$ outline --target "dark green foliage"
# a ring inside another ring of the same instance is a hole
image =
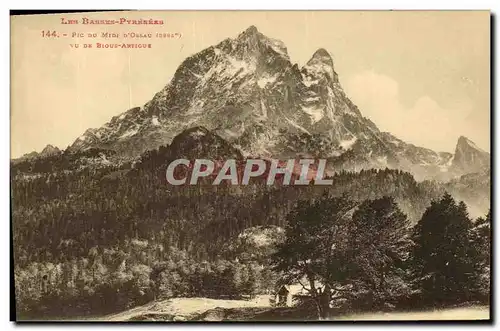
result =
[[[286,239],[284,243],[278,246],[278,251],[273,257],[276,269],[282,271],[291,276],[296,280],[299,280],[305,276],[309,277],[311,288],[313,292],[316,287],[314,284],[314,275],[322,273],[325,266],[325,260],[334,245],[349,213],[355,206],[354,202],[344,197],[336,197],[330,198],[326,195],[314,200],[302,200],[297,203],[297,207],[290,212],[287,217],[287,224],[285,230]]]
[[[274,269],[285,274],[285,283],[299,282],[306,288],[317,305],[319,317],[324,319],[327,315],[328,305],[325,301],[325,296],[317,289],[322,284],[326,284],[332,271],[332,267],[336,262],[333,256],[337,253],[336,246],[338,244],[347,221],[349,212],[355,207],[355,203],[345,197],[333,198],[324,195],[320,198],[315,200],[302,200],[297,203],[297,207],[288,214],[285,232],[286,237],[284,243],[278,246],[278,251],[273,255]],[[327,296],[326,301],[330,301]]]
[[[210,185],[171,187],[166,182],[161,150],[147,154],[134,169],[127,170],[127,166],[94,168],[85,167],[75,172],[57,171],[51,174],[31,172],[20,175],[12,181],[13,223],[16,265],[20,266],[33,261],[62,261],[69,257],[84,257],[92,247],[121,245],[123,241],[136,238],[152,240],[167,247],[172,246],[186,251],[200,259],[210,259],[220,254],[223,245],[247,228],[262,225],[284,226],[286,216],[298,199],[320,197],[326,190],[330,196],[350,195],[356,201],[388,195],[395,196],[404,211],[410,210],[415,220],[425,208],[425,200],[432,198],[421,190],[409,174],[396,170],[377,170],[363,171],[357,174],[343,172],[332,177],[334,182],[332,186],[294,186],[274,188],[259,182],[246,186],[215,186]]]
[[[392,198],[384,197],[380,199],[365,201],[358,205],[345,197],[333,198],[325,196],[313,201],[300,201],[295,209],[289,214],[285,241],[274,256],[275,269],[287,275],[287,282],[304,282],[312,297],[316,299],[320,317],[325,317],[329,304],[337,305],[340,301],[359,309],[367,308],[374,309],[399,300],[410,293],[403,279],[404,275],[403,264],[407,258],[409,245],[408,235],[409,225],[407,218],[400,210]],[[321,292],[316,289],[322,287]]]
[[[490,299],[490,287],[491,243],[491,209],[485,217],[481,217],[476,220],[471,230],[471,235],[472,243],[477,251],[478,257],[475,264],[475,269],[478,280],[476,296],[478,300],[488,303]]]
[[[345,274],[338,281],[343,285],[352,287],[353,304],[351,303],[352,308],[359,309],[367,308],[376,309],[397,305],[402,300],[409,296],[410,290],[406,282],[404,266],[407,259],[411,243],[409,237],[410,224],[405,214],[403,214],[392,198],[384,197],[379,199],[363,201],[353,214],[352,219],[347,226],[345,235],[347,239],[339,261]]]
[[[198,262],[189,257],[186,253],[173,248],[169,249],[163,262],[154,261],[154,249],[145,242],[128,243],[133,247],[126,255],[119,251],[108,250],[100,251],[96,249],[89,252],[89,257],[55,264],[49,262],[43,263],[33,263],[24,268],[15,268],[16,286],[16,297],[18,317],[49,317],[78,316],[109,313],[126,309],[157,299],[165,299],[175,297],[203,297],[240,299],[244,297],[250,297],[270,291],[274,286],[276,276],[261,265],[254,262],[241,263],[236,261],[221,260]]]
[[[375,306],[387,295],[395,298],[404,294],[407,287],[398,285],[404,277],[399,273],[401,260],[400,251],[389,245],[381,252],[364,246],[393,223],[395,234],[407,225],[394,201],[414,223],[419,219],[431,200],[443,192],[436,183],[417,183],[410,174],[397,170],[363,170],[359,173],[341,172],[331,177],[333,186],[307,186],[269,187],[258,180],[247,186],[169,186],[165,180],[165,167],[174,156],[169,146],[148,152],[136,163],[109,163],[112,153],[105,150],[91,150],[76,154],[66,153],[12,164],[11,177],[13,236],[18,312],[40,317],[47,314],[78,315],[130,307],[155,298],[197,295],[234,297],[264,292],[273,289],[277,275],[268,268],[271,247],[256,247],[244,230],[251,229],[284,227],[298,217],[309,233],[319,233],[319,237],[311,241],[296,242],[304,254],[312,254],[314,272],[325,275],[332,269],[336,272],[322,277],[338,287],[335,295],[354,302],[351,293],[365,305],[367,296],[371,296]],[[479,224],[476,232],[472,229],[471,236],[483,248],[489,242]],[[488,263],[480,262],[484,284],[488,283]],[[328,242],[344,248],[330,257]],[[353,285],[349,278],[356,279],[357,291],[343,291]],[[290,255],[299,252],[290,241]],[[384,248],[389,238],[384,237],[383,242],[374,242]],[[390,217],[382,216],[391,209],[394,213]],[[328,261],[319,252],[328,252]],[[380,285],[382,270],[384,277],[384,286]],[[300,214],[314,216],[301,219]],[[480,254],[482,262],[489,257]],[[350,219],[349,227],[345,224],[344,219]],[[302,231],[297,227],[286,231]],[[349,257],[358,253],[356,260]],[[331,237],[340,238],[332,243]],[[371,223],[371,218],[381,221]],[[383,196],[394,196],[388,200]]]
[[[416,283],[416,287],[419,293],[419,298],[423,304],[443,305],[459,303],[473,300],[477,289],[478,279],[476,267],[476,262],[478,258],[478,250],[472,242],[472,223],[468,215],[464,202],[457,203],[447,192],[440,200],[432,202],[429,208],[425,212],[415,228],[414,239],[414,247],[412,257],[412,266]]]

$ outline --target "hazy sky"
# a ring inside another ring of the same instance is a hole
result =
[[[39,151],[49,143],[64,149],[88,128],[101,126],[112,117],[133,107],[143,105],[168,83],[180,63],[188,56],[230,37],[235,37],[249,26],[254,25],[267,36],[282,40],[286,45],[292,62],[303,65],[319,47],[329,50],[344,90],[365,116],[374,121],[381,130],[388,131],[407,142],[441,151],[453,152],[458,136],[465,135],[486,150],[490,150],[490,12],[348,12],[291,12],[157,12],[146,12],[52,15],[13,17],[11,27],[11,89],[11,152],[13,158],[34,150]],[[84,43],[90,39],[52,38],[41,37],[42,30],[56,30],[59,34],[77,32],[181,32],[181,39],[152,40],[152,49],[73,49],[68,44],[75,42]],[[96,19],[115,17],[163,19],[165,26],[60,25],[61,16],[74,19],[85,17]]]

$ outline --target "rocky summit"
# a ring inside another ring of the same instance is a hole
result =
[[[284,42],[264,36],[254,25],[233,38],[228,38],[185,59],[177,69],[171,81],[144,106],[131,109],[113,118],[101,128],[88,130],[69,147],[69,151],[80,151],[92,148],[110,149],[123,157],[133,159],[139,157],[144,151],[170,144],[175,137],[183,131],[195,127],[203,127],[230,143],[245,156],[278,158],[300,156],[329,158],[335,166],[334,170],[356,170],[372,168],[398,168],[412,172],[418,179],[430,178],[446,179],[483,168],[489,164],[489,154],[479,149],[471,142],[466,144],[464,138],[459,139],[455,158],[451,153],[439,152],[409,144],[386,132],[381,132],[375,124],[364,116],[344,92],[334,67],[334,60],[326,49],[318,49],[304,66],[300,67],[291,61]]]

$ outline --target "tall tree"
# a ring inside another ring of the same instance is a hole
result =
[[[478,277],[478,286],[477,291],[478,299],[485,302],[488,302],[490,295],[490,285],[491,243],[491,209],[485,217],[480,217],[475,221],[471,230],[472,243],[477,250],[478,256],[475,269]]]
[[[392,285],[396,283],[401,285],[403,275],[402,262],[407,258],[409,243],[409,226],[407,218],[400,210],[392,198],[388,197],[363,202],[356,209],[356,204],[345,197],[331,198],[325,196],[318,200],[301,202],[289,216],[289,222],[285,230],[286,238],[274,257],[277,269],[287,275],[289,282],[307,280],[308,284],[303,285],[316,301],[320,317],[325,318],[331,300],[346,299],[352,303],[358,293],[358,303],[368,303],[370,308],[395,299],[399,295],[410,291],[402,285],[396,290]]]
[[[378,199],[364,201],[353,214],[352,221],[348,224],[345,251],[341,256],[339,268],[345,272],[336,280],[343,285],[352,284],[350,294],[356,297],[355,307],[377,308],[387,305],[393,305],[411,293],[405,282],[405,275],[404,264],[408,256],[410,245],[410,225],[406,215],[401,211],[392,197],[385,197]]]
[[[288,222],[285,228],[285,239],[283,243],[278,245],[278,250],[273,256],[274,269],[286,275],[283,281],[287,283],[298,282],[307,290],[314,300],[317,307],[319,318],[326,318],[328,313],[328,307],[325,303],[324,297],[329,291],[319,291],[318,288],[323,281],[328,278],[328,269],[326,263],[327,258],[343,227],[349,218],[350,211],[355,207],[355,203],[345,197],[337,197],[333,198],[323,195],[320,199],[299,201],[296,208],[286,216]]]
[[[416,282],[417,289],[423,304],[443,305],[471,300],[477,283],[475,268],[475,261],[477,257],[477,251],[471,241],[471,233],[472,223],[468,215],[466,205],[462,202],[458,203],[446,192],[440,200],[432,202],[423,215],[421,219],[415,227],[412,265]]]

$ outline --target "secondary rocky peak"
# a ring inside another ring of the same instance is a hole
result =
[[[315,52],[311,58],[303,68],[307,76],[316,78],[320,79],[322,76],[326,74],[330,81],[339,86],[338,76],[334,70],[333,64],[333,60],[329,52],[322,48],[320,48]]]
[[[462,151],[469,149],[471,149],[479,151],[483,153],[488,153],[476,145],[473,141],[468,138],[464,136],[460,136],[457,142],[456,149],[456,154],[457,152],[459,153]]]
[[[479,147],[471,140],[464,136],[460,136],[457,142],[455,153],[453,161],[453,167],[457,170],[468,172],[479,172],[486,168],[488,168],[490,164],[490,154],[485,151]]]
[[[311,65],[316,64],[323,63],[333,67],[333,60],[329,52],[324,49],[325,48],[320,48],[313,54],[312,58],[308,61],[307,65]]]
[[[21,158],[15,159],[18,161],[29,160],[37,158],[39,155],[39,153],[35,151],[34,151],[25,154],[20,157]]]
[[[60,149],[49,144],[39,153],[35,151],[25,154],[19,158],[14,160],[14,162],[19,162],[29,160],[33,160],[47,157],[55,155],[62,153]]]
[[[59,148],[52,146],[54,145],[48,144],[42,151],[40,154],[42,156],[46,156],[53,155],[57,154],[61,152]]]
[[[458,139],[457,144],[457,146],[465,146],[474,148],[479,149],[480,149],[472,140],[464,136],[460,136]]]
[[[457,145],[464,144],[466,144],[471,140],[469,139],[468,138],[464,136],[461,136],[458,138]]]

